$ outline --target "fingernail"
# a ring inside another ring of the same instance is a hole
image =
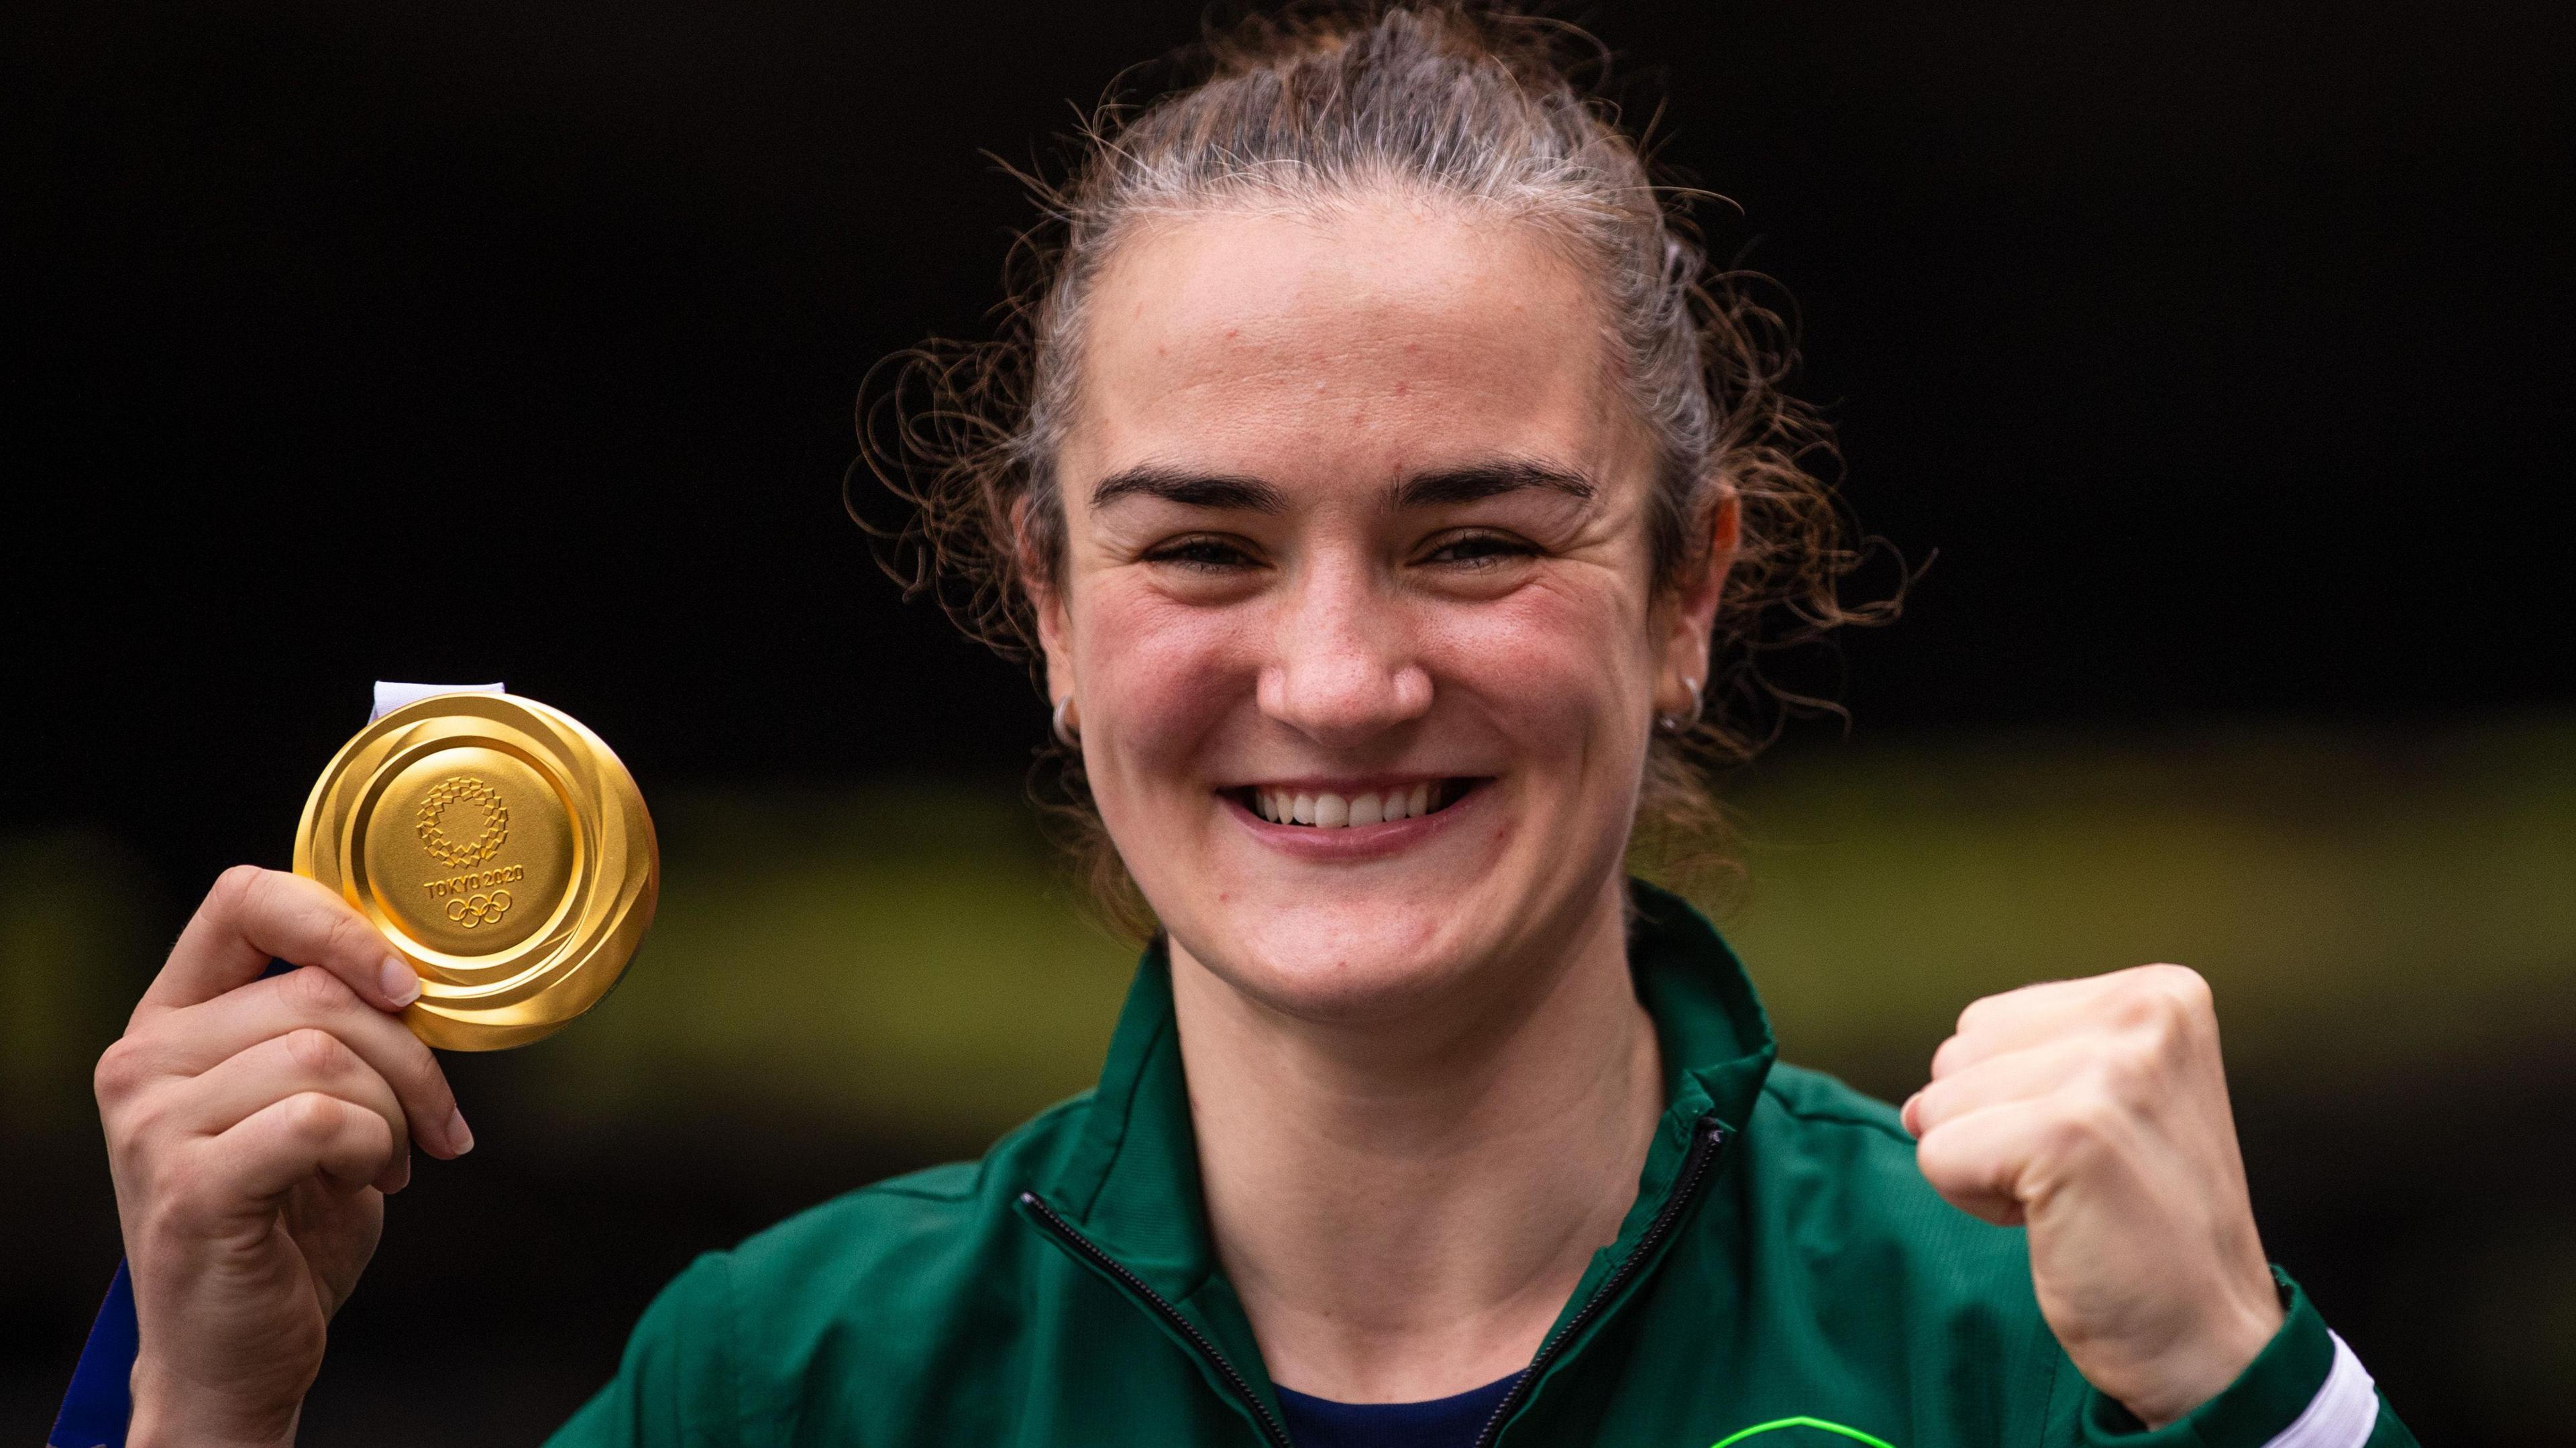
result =
[[[460,1110],[452,1110],[446,1129],[446,1134],[455,1155],[462,1156],[473,1149],[474,1138],[463,1117]]]
[[[422,984],[416,972],[398,957],[387,956],[380,967],[380,983],[383,993],[396,1008],[407,1006],[422,995]]]

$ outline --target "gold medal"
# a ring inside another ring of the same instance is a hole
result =
[[[421,976],[424,994],[402,1014],[414,1034],[436,1049],[488,1050],[519,1046],[554,1032],[602,998],[619,978],[652,920],[658,893],[658,847],[650,819],[632,776],[602,740],[561,711],[520,696],[461,691],[432,695],[387,712],[343,746],[317,781],[298,826],[292,870],[329,886],[368,917]]]

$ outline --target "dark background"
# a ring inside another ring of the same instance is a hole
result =
[[[39,4],[0,17],[9,230],[10,757],[0,827],[113,839],[150,890],[137,928],[162,941],[207,877],[236,858],[283,864],[283,817],[360,713],[369,678],[504,679],[602,726],[645,784],[782,789],[897,777],[1008,783],[1045,723],[1023,679],[884,583],[840,508],[854,388],[875,359],[926,334],[978,335],[1024,200],[978,151],[1039,158],[1122,67],[1191,37],[1192,7],[812,4]],[[2249,718],[2387,737],[2482,717],[2559,718],[2575,703],[2567,549],[2569,12],[2557,5],[1637,3],[1573,11],[1620,53],[1613,89],[1639,117],[1662,105],[1662,156],[1742,209],[1702,208],[1716,247],[1780,278],[1802,303],[1809,393],[1841,424],[1858,516],[1928,570],[1902,622],[1808,663],[1876,738],[2174,729]],[[348,1373],[424,1335],[491,1386],[471,1412],[385,1390],[424,1424],[533,1439],[600,1373],[643,1293],[693,1251],[936,1147],[879,1132],[826,1162],[743,1164],[714,1189],[604,1138],[572,1151],[600,1198],[650,1198],[510,1309],[573,1321],[555,1378],[462,1319],[374,1326]],[[115,1254],[94,1138],[53,1133],[20,1155],[50,1185],[16,1252],[77,1238],[61,1281],[102,1279]],[[25,1266],[0,1348],[31,1406],[69,1366],[87,1293]],[[472,1210],[532,1210],[563,1178],[503,1160]],[[2428,1366],[2411,1384],[2460,1442],[2479,1441],[2469,1388]],[[317,1399],[314,1441],[363,1441],[362,1415]],[[2359,1264],[2350,1222],[2316,1252]],[[435,1313],[434,1273],[398,1309]]]

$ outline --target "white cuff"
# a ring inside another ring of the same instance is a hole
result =
[[[2315,1397],[2296,1420],[2267,1444],[2265,1448],[2362,1448],[2373,1431],[2379,1411],[2375,1383],[2348,1345],[2330,1330],[2335,1355],[2328,1376]]]

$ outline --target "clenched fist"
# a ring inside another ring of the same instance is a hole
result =
[[[2280,1328],[2284,1315],[2253,1218],[2223,1070],[2211,991],[2197,972],[2159,963],[2088,979],[2033,985],[1970,1004],[1932,1062],[1932,1080],[1903,1107],[1925,1177],[1949,1202],[1999,1225],[2026,1224],[2034,1284],[2045,1319],[2083,1377],[2153,1427],[2176,1420],[2229,1385]]]

